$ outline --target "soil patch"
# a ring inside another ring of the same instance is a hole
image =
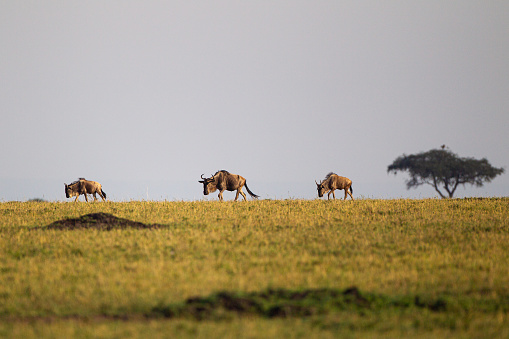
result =
[[[224,291],[205,297],[196,297],[188,298],[183,304],[163,305],[156,306],[148,316],[161,316],[169,318],[180,317],[189,317],[200,320],[220,318],[229,312],[241,315],[255,315],[270,318],[303,317],[319,314],[326,314],[333,311],[342,310],[369,310],[376,303],[381,302],[368,295],[364,295],[355,286],[342,291],[335,289],[310,289],[294,291],[285,289],[270,289],[265,291],[246,293]]]
[[[443,296],[434,297],[414,296],[392,296],[362,292],[357,287],[353,286],[344,290],[325,288],[297,290],[281,289],[270,289],[263,291],[245,293],[241,292],[223,291],[204,297],[192,297],[187,299],[182,303],[163,305],[158,305],[145,315],[147,318],[158,317],[174,318],[185,317],[201,320],[208,319],[221,319],[233,314],[271,318],[305,317],[328,314],[335,312],[351,312],[363,315],[370,312],[385,312],[391,309],[395,311],[403,311],[410,308],[427,309],[433,312],[457,311],[462,309],[461,304]]]
[[[66,219],[56,221],[42,228],[45,229],[67,230],[84,229],[97,229],[101,230],[124,229],[134,228],[137,229],[148,229],[165,227],[164,225],[158,224],[146,224],[139,222],[117,217],[111,214],[101,212],[99,213],[93,213],[84,215],[78,218]]]

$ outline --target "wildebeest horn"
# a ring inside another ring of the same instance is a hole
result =
[[[319,185],[316,181],[315,179],[316,186],[317,185],[318,186]]]
[[[201,179],[207,179],[203,177],[204,174],[202,174],[201,177]]]

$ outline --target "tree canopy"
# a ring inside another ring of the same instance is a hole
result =
[[[489,182],[497,176],[504,172],[504,168],[495,168],[484,158],[480,160],[472,158],[462,158],[450,151],[445,149],[433,149],[429,151],[416,154],[399,156],[392,164],[388,166],[387,171],[395,174],[400,171],[409,173],[410,178],[406,183],[407,189],[415,188],[421,185],[426,184],[433,186],[443,199],[447,196],[440,190],[441,186],[447,193],[449,198],[452,198],[458,186],[467,184],[474,185],[481,187],[485,182]]]

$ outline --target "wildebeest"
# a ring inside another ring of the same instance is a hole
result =
[[[65,185],[65,193],[67,198],[76,196],[75,203],[81,194],[85,195],[85,200],[88,202],[87,194],[93,194],[95,202],[97,200],[96,193],[100,195],[103,201],[107,200],[106,199],[106,193],[102,189],[102,187],[100,183],[93,181],[86,180],[85,178],[79,178],[79,180],[72,183],[68,185],[64,183]]]
[[[324,180],[319,183],[315,182],[316,183],[319,197],[321,197],[328,192],[328,199],[330,199],[330,194],[332,193],[334,200],[335,198],[334,190],[338,189],[340,190],[345,189],[345,195],[344,200],[346,200],[348,194],[354,200],[352,193],[353,193],[352,182],[351,180],[345,177],[339,176],[333,172],[329,172],[326,176]]]
[[[207,195],[218,190],[220,191],[218,195],[220,201],[223,201],[223,195],[222,195],[225,190],[232,191],[237,191],[235,201],[239,198],[239,192],[243,197],[247,201],[245,193],[242,191],[242,187],[245,186],[248,193],[254,198],[260,197],[249,190],[245,178],[239,175],[232,174],[225,170],[220,170],[215,173],[211,178],[205,178],[201,175],[202,180],[198,181],[204,185],[204,195]]]

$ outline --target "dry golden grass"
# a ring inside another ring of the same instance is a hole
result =
[[[215,332],[234,334],[237,325],[253,329],[253,334],[262,333],[254,328],[269,328],[276,333],[288,333],[288,324],[304,335],[319,332],[323,334],[353,333],[356,329],[367,335],[437,333],[441,335],[486,333],[483,324],[492,324],[492,334],[508,333],[508,309],[502,306],[509,298],[509,198],[500,199],[307,201],[298,200],[235,202],[158,202],[56,203],[16,202],[0,203],[0,316],[15,324],[32,319],[38,331],[76,331],[84,319],[102,317],[84,330],[95,332],[97,327],[107,327],[106,332],[114,332],[119,322],[106,317],[127,317],[132,320],[123,325],[135,335],[139,329],[150,325],[157,334],[160,327],[183,333],[192,328],[191,333],[210,333],[204,328],[213,328]],[[190,320],[174,320],[168,324],[137,319],[160,305],[179,303],[192,296],[206,296],[221,290],[247,292],[263,291],[269,288],[297,289],[325,288],[344,289],[354,285],[361,291],[391,298],[443,298],[451,303],[454,312],[431,313],[427,311],[378,313],[364,318],[360,313],[331,314],[310,320],[235,319],[231,322],[208,322],[202,326]],[[77,217],[94,212],[103,212],[148,224],[165,224],[165,228],[144,230],[134,229],[105,231],[95,230],[47,230],[42,227],[58,220]],[[0,334],[13,335],[21,328],[0,321]],[[53,319],[58,325],[46,326],[43,319]],[[477,303],[484,306],[482,312],[471,306]]]

